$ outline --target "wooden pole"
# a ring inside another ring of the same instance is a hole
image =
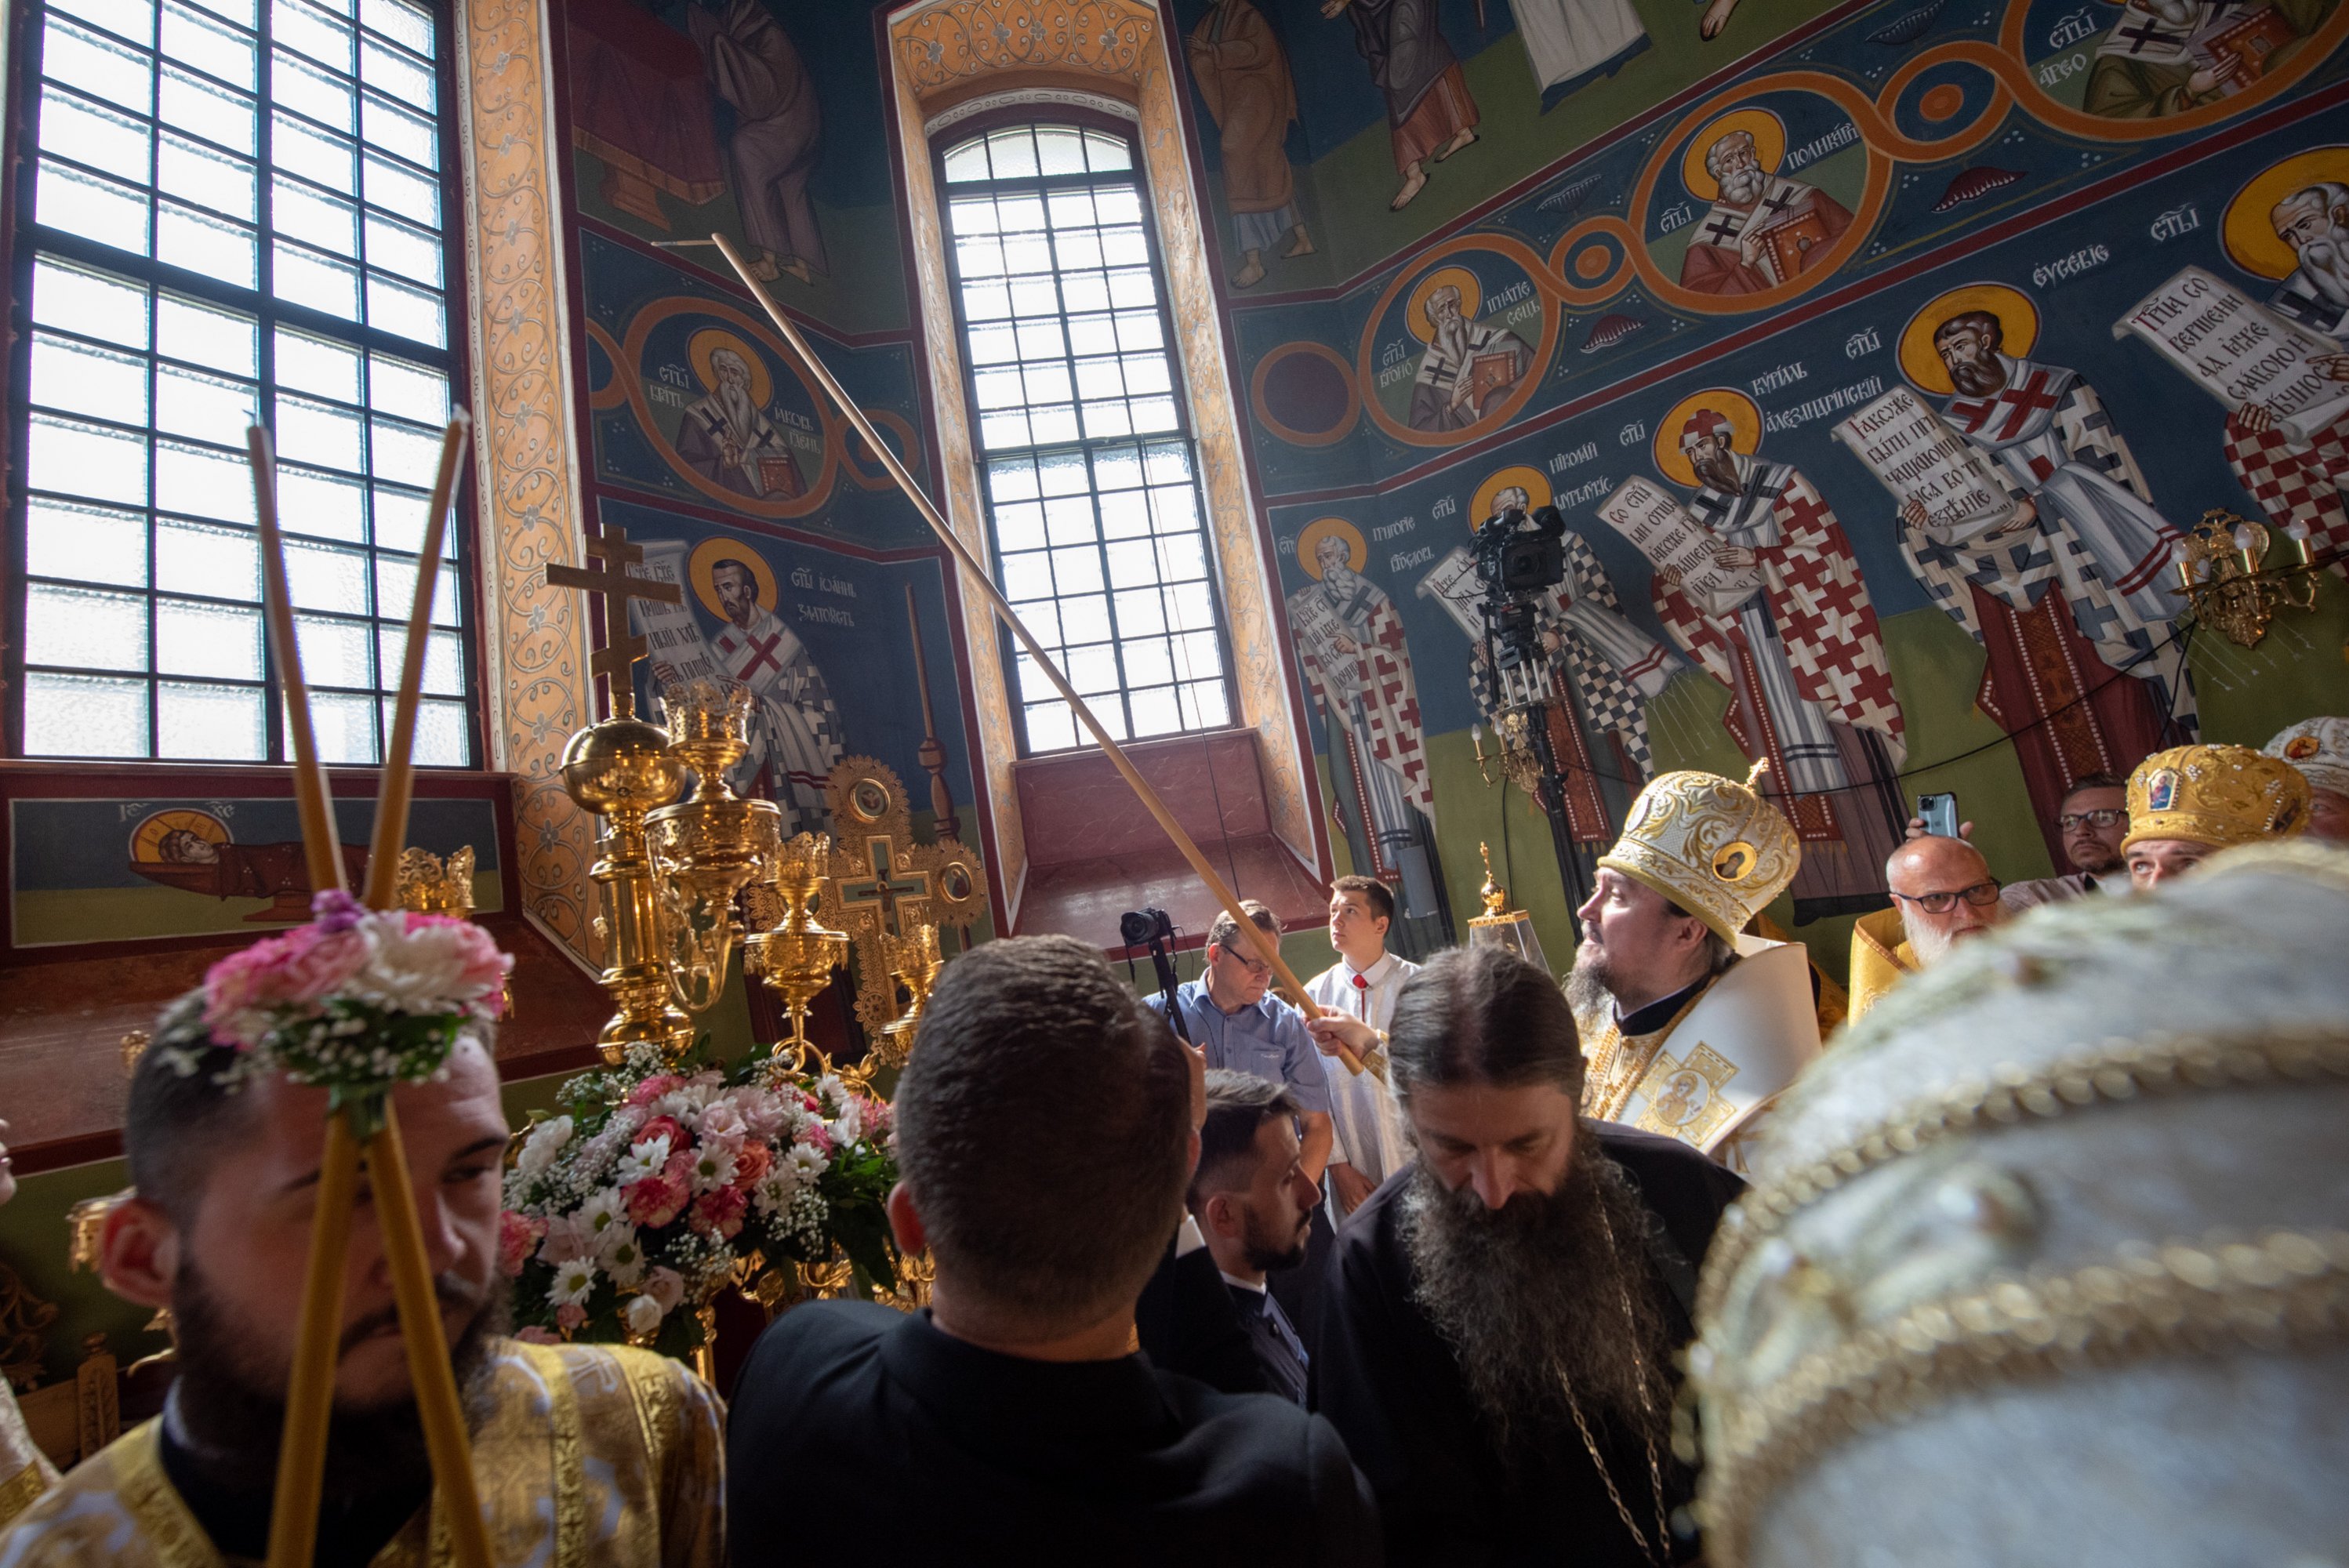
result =
[[[442,1511],[449,1522],[455,1558],[461,1568],[491,1568],[492,1560],[460,1402],[455,1383],[432,1271],[427,1255],[395,1109],[388,1095],[385,1096],[382,1124],[366,1143],[372,1191],[392,1277],[396,1305],[410,1367],[411,1380]]]
[[[258,424],[248,428],[248,450],[254,485],[266,626],[279,669],[294,758],[294,783],[312,890],[346,891],[345,868],[326,779],[318,757],[306,683],[304,676],[285,573],[277,512],[273,446],[268,430]]]
[[[452,415],[446,427],[418,568],[392,727],[386,747],[364,896],[367,905],[378,910],[390,908],[397,896],[398,858],[404,844],[413,790],[412,748],[433,604],[449,510],[464,460],[470,427],[470,416],[460,408]]]
[[[306,1568],[312,1560],[322,1498],[323,1471],[341,1337],[344,1275],[359,1163],[359,1148],[345,1114],[328,1116],[303,1300],[287,1390],[266,1559],[268,1568]]]
[[[776,325],[803,366],[818,379],[839,408],[863,436],[905,495],[1087,730],[1221,905],[1237,923],[1244,938],[1269,967],[1309,1019],[1323,1014],[1281,956],[1276,942],[1258,928],[1195,842],[1013,610],[987,571],[958,537],[855,401],[844,390],[755,275],[730,239],[720,232],[710,238]],[[1362,1065],[1351,1051],[1340,1047],[1340,1055],[1350,1071],[1361,1073]]]

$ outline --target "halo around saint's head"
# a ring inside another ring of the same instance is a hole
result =
[[[1359,529],[1344,518],[1327,516],[1309,521],[1298,536],[1297,550],[1299,565],[1317,581],[1323,577],[1323,569],[1319,558],[1319,549],[1326,540],[1334,537],[1343,540],[1348,546],[1350,569],[1359,573],[1367,565],[1367,543]]]
[[[1472,531],[1494,515],[1496,499],[1502,490],[1512,488],[1522,489],[1526,494],[1528,511],[1549,504],[1554,496],[1546,476],[1540,469],[1526,465],[1515,465],[1497,470],[1484,480],[1474,493],[1471,511],[1467,524]]]
[[[688,345],[688,357],[701,386],[708,390],[716,388],[719,381],[712,360],[719,350],[730,350],[743,360],[749,371],[750,398],[758,407],[766,408],[773,394],[771,376],[762,354],[739,335],[723,327],[705,327],[692,334]]]
[[[1711,203],[1719,197],[1719,183],[1705,163],[1711,149],[1724,137],[1742,130],[1754,136],[1758,164],[1765,173],[1775,174],[1783,160],[1786,138],[1784,123],[1770,110],[1749,106],[1724,114],[1700,130],[1682,153],[1682,174],[1684,186],[1694,197]]]
[[[2312,149],[2277,162],[2246,183],[2228,206],[2221,227],[2223,246],[2235,264],[2252,275],[2281,280],[2299,266],[2297,253],[2275,231],[2272,214],[2277,204],[2300,191],[2323,183],[2349,185],[2349,147],[2335,145]]]
[[[753,550],[734,540],[720,536],[706,540],[695,547],[688,563],[688,574],[697,598],[711,614],[726,619],[714,583],[714,571],[720,562],[731,562],[744,566],[753,577],[759,608],[772,614],[778,602],[778,587],[771,566]]]
[[[1946,396],[1954,391],[1947,368],[1933,344],[1934,334],[1951,317],[1975,310],[1993,315],[2001,324],[2002,337],[2001,352],[2013,357],[2026,356],[2036,339],[2040,323],[2036,307],[2027,296],[2009,285],[1982,283],[1950,290],[1928,303],[1912,316],[1902,333],[1898,351],[1903,373],[1911,383],[1929,393]]]
[[[1682,430],[1688,420],[1700,410],[1708,410],[1722,416],[1730,425],[1732,449],[1741,456],[1751,456],[1758,449],[1762,423],[1759,408],[1748,396],[1733,388],[1714,387],[1699,390],[1675,405],[1655,428],[1652,449],[1659,471],[1681,485],[1693,487],[1698,483],[1691,460],[1682,447]]]
[[[1429,296],[1441,287],[1451,286],[1459,292],[1461,315],[1473,318],[1481,312],[1484,288],[1475,273],[1464,266],[1453,265],[1437,268],[1414,286],[1408,300],[1407,321],[1411,332],[1423,343],[1431,340],[1435,332],[1427,304]]]

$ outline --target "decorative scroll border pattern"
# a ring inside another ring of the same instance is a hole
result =
[[[988,555],[943,244],[943,225],[924,123],[985,91],[987,73],[1002,72],[1006,88],[1050,86],[1115,95],[1135,103],[1176,328],[1180,335],[1235,665],[1240,721],[1258,731],[1272,828],[1308,864],[1318,863],[1314,789],[1301,761],[1287,665],[1237,432],[1240,416],[1224,348],[1164,29],[1154,10],[1136,0],[938,0],[893,15],[889,33],[932,394],[952,525],[984,560]],[[1017,751],[999,644],[988,608],[967,598],[965,608],[984,764],[994,812],[996,872],[1009,889],[1021,886],[1028,861],[1010,776]]]
[[[545,585],[547,562],[577,563],[583,555],[570,425],[557,197],[551,150],[547,30],[541,0],[461,0],[458,9],[459,78],[470,218],[466,256],[476,314],[473,387],[488,628],[489,730],[496,765],[517,775],[516,838],[523,907],[554,937],[590,965],[599,961],[587,898],[594,823],[563,791],[558,765],[568,737],[592,718],[592,686],[585,671],[584,629],[575,595]]]

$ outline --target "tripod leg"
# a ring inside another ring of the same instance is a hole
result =
[[[461,1408],[395,1111],[387,1097],[382,1127],[367,1142],[371,1181],[417,1402],[440,1501],[450,1522],[451,1542],[459,1568],[491,1568],[491,1557]]]
[[[328,1117],[299,1327],[289,1379],[266,1563],[268,1568],[310,1568],[320,1511],[323,1470],[341,1331],[344,1275],[356,1191],[360,1150],[346,1113]]]

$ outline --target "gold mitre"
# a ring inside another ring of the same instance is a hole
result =
[[[1743,927],[1793,882],[1801,860],[1800,841],[1791,822],[1752,788],[1767,763],[1757,763],[1745,784],[1700,770],[1675,771],[1656,777],[1637,796],[1617,844],[1597,862],[1639,882],[1698,918],[1723,940],[1734,944]]]
[[[2301,832],[2310,811],[2311,789],[2307,779],[2293,764],[2244,747],[2220,744],[2176,748],[2148,756],[2130,776],[2127,786],[2129,830],[2121,848],[2144,841],[2178,840],[2220,848]]]

